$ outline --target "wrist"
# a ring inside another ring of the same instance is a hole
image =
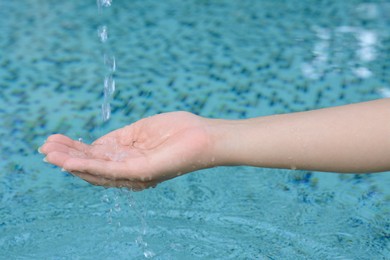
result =
[[[211,144],[209,156],[211,157],[212,165],[213,167],[216,166],[241,165],[245,163],[241,160],[242,150],[245,146],[245,142],[243,137],[246,135],[245,130],[245,125],[244,120],[235,120],[213,119],[209,119],[208,126],[208,130]]]

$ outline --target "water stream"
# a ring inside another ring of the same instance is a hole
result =
[[[99,40],[102,44],[103,54],[103,60],[105,72],[103,88],[104,97],[102,105],[102,118],[104,122],[109,121],[111,114],[111,108],[110,104],[115,90],[115,80],[114,75],[116,68],[116,58],[108,44],[109,36],[109,30],[107,24],[103,24],[99,26],[97,31]],[[111,197],[106,193],[103,197],[103,201],[108,203],[113,202],[114,204],[108,213],[107,220],[109,224],[113,224],[119,228],[121,227],[120,221],[113,223],[113,215],[117,212],[121,211],[121,207],[123,207],[120,202],[119,196],[126,198],[128,205],[123,206],[128,206],[133,209],[135,214],[141,223],[139,234],[135,241],[138,246],[143,252],[144,258],[151,258],[155,256],[155,254],[149,247],[144,237],[145,237],[147,229],[147,224],[142,210],[138,207],[136,202],[129,190],[120,189],[115,195]],[[98,11],[100,16],[103,16],[107,12],[106,9],[112,6],[112,0],[97,0]]]
[[[104,25],[99,26],[98,31],[98,36],[103,46],[103,57],[105,69],[104,84],[104,98],[102,106],[102,117],[103,121],[109,121],[111,114],[111,109],[110,102],[112,98],[113,94],[115,90],[115,84],[114,73],[116,69],[116,61],[115,56],[112,52],[109,47],[106,46],[109,39],[108,25],[102,24]],[[105,13],[105,9],[109,8],[112,4],[112,0],[97,0],[98,11],[101,16]]]

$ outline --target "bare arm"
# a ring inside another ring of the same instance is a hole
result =
[[[364,173],[385,171],[390,170],[390,99],[382,99],[373,101],[343,106],[297,113],[277,115],[236,121],[224,120],[216,120],[210,123],[215,146],[216,163],[220,165],[248,165],[264,167],[299,169],[338,172]]]
[[[225,165],[249,165],[253,166],[339,172],[364,173],[386,171],[390,170],[390,98],[368,102],[312,111],[255,118],[243,120],[227,120],[203,118],[187,112],[176,112],[161,114],[140,120],[135,123],[107,134],[90,145],[79,142],[62,135],[51,135],[39,150],[46,155],[45,160],[95,185],[110,186],[123,186],[135,189],[144,189],[186,173],[206,168]]]

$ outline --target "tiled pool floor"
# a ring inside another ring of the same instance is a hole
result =
[[[0,160],[0,257],[23,258],[123,258],[143,258],[143,252],[152,252],[160,259],[218,258],[223,259],[335,259],[383,259],[390,254],[389,243],[389,173],[359,176],[247,168],[219,168],[191,174],[163,184],[156,189],[134,194],[90,186],[42,163],[36,150],[49,134],[60,132],[88,142],[109,131],[155,113],[184,110],[208,117],[243,118],[312,109],[380,98],[382,92],[390,87],[390,2],[386,1],[274,1],[153,0],[115,1],[105,14],[99,16],[94,1],[39,1],[27,0],[22,2],[6,1],[0,4],[0,134],[2,138]],[[109,49],[117,57],[116,84],[117,88],[113,96],[111,120],[103,125],[100,110],[103,100],[103,48]],[[108,25],[110,39],[105,47],[98,41],[96,29],[103,23]]]

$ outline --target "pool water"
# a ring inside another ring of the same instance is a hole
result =
[[[51,133],[61,133],[90,142],[102,134],[156,113],[184,110],[208,117],[243,118],[313,109],[381,98],[390,92],[390,1],[330,0],[308,1],[230,0],[146,0],[114,1],[103,15],[99,15],[95,1],[0,1],[0,134],[1,138],[0,173],[0,259],[336,259],[390,259],[390,173],[359,175],[238,167],[223,167],[195,172],[164,183],[153,189],[137,192],[92,186],[44,163],[36,150]],[[101,109],[103,102],[104,48],[115,53],[117,67],[115,73],[116,89],[111,100],[111,119],[103,123]],[[97,29],[105,23],[109,31],[109,40],[104,47],[97,37]]]

